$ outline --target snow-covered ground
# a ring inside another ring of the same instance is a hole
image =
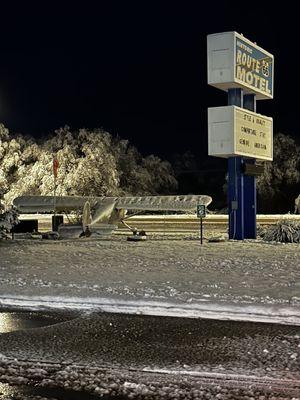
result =
[[[127,242],[125,237],[114,236],[95,240],[91,238],[59,241],[23,240],[2,242],[0,246],[0,308],[5,309],[27,309],[32,310],[51,309],[102,310],[106,311],[160,315],[267,321],[300,324],[300,246],[295,244],[277,244],[254,241],[242,242],[205,243],[202,247],[197,239],[191,236],[174,238],[154,236],[146,241],[137,243]]]

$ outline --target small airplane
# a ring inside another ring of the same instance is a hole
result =
[[[13,204],[20,213],[68,213],[74,211],[78,212],[82,217],[82,224],[83,234],[89,235],[91,231],[108,230],[111,234],[117,227],[118,223],[122,222],[126,227],[135,233],[135,230],[130,227],[125,221],[130,215],[127,214],[128,211],[135,211],[134,215],[146,211],[174,211],[195,212],[197,205],[201,204],[207,207],[212,201],[212,197],[205,195],[178,195],[173,196],[140,196],[124,197],[70,196],[21,196],[14,199]]]

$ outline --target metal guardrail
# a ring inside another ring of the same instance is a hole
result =
[[[149,232],[156,232],[179,231],[183,232],[194,231],[199,231],[199,220],[196,215],[186,214],[178,214],[174,215],[145,215],[133,216],[126,219],[126,222],[132,227],[136,227],[139,229],[144,229]],[[260,225],[267,225],[274,224],[283,219],[291,219],[300,222],[300,215],[288,214],[275,214],[273,215],[257,215],[257,223]],[[228,215],[210,214],[203,219],[204,227],[210,228],[217,227],[226,229],[228,222]],[[39,230],[51,230],[51,215],[47,214],[22,214],[19,219],[32,219],[37,218],[39,221]],[[129,231],[120,222],[119,227],[120,231]]]
[[[143,229],[147,232],[199,232],[199,220],[196,215],[142,215],[140,216],[135,216],[131,217],[126,220],[131,227],[135,227],[138,229]],[[228,215],[221,215],[211,214],[203,218],[203,223],[204,229],[219,229],[226,232],[228,224]],[[285,215],[257,215],[257,225],[268,225],[275,224],[280,220],[289,218],[300,222],[300,215],[283,214]],[[123,231],[125,227],[119,226],[119,231]]]
[[[146,215],[134,216],[127,219],[131,222],[156,223],[195,223],[199,224],[199,220],[196,215]],[[281,220],[287,219],[291,219],[300,222],[300,215],[290,214],[276,214],[272,215],[258,214],[257,217],[257,223],[262,224],[274,224]],[[211,215],[206,215],[205,219],[203,220],[204,224],[210,225],[211,224],[228,224],[228,215],[209,214]]]

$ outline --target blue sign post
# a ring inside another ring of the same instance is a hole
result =
[[[256,189],[256,177],[250,175],[244,174],[244,228],[244,239],[255,239],[257,234],[256,221],[257,208]],[[252,111],[256,112],[256,94],[248,94],[244,96],[244,108]],[[250,164],[255,164],[256,159],[253,158],[246,161]]]
[[[229,238],[239,240],[256,238],[256,214],[257,210],[256,193],[256,180],[255,176],[247,175],[243,173],[243,165],[246,161],[245,157],[228,157],[228,205],[229,227]],[[256,100],[254,94],[243,95],[243,90],[238,88],[239,89],[228,89],[228,105],[235,105],[252,111],[256,111]],[[255,164],[255,159],[252,158],[247,160],[247,163]]]

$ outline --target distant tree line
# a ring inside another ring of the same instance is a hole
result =
[[[274,136],[274,156],[273,161],[264,163],[264,172],[259,178],[257,183],[258,189],[258,200],[260,208],[265,212],[279,213],[284,212],[294,212],[294,203],[295,199],[300,193],[300,146],[291,136],[280,133]]]
[[[56,131],[51,136],[38,140],[21,135],[11,135],[4,126],[0,123],[0,198],[8,207],[15,197],[22,195],[52,195],[54,187],[52,164],[54,155],[58,160],[59,164],[56,195],[95,195],[102,196],[174,194],[207,194],[213,197],[212,209],[221,209],[226,207],[226,177],[227,165],[226,160],[210,157],[198,157],[190,151],[172,156],[171,163],[153,155],[143,157],[135,147],[128,142],[101,129],[73,131],[67,126]],[[258,195],[258,212],[286,212],[294,210],[294,200],[300,193],[300,147],[292,137],[280,133],[274,137],[274,162],[264,162],[264,173],[257,179]]]
[[[258,208],[258,212],[265,213],[279,213],[294,212],[294,200],[300,193],[300,147],[291,136],[280,133],[274,136],[274,158],[272,162],[263,162],[264,172],[257,180]],[[185,193],[189,192],[204,193],[211,195],[213,199],[212,207],[219,209],[225,209],[227,202],[227,184],[226,179],[227,161],[218,158],[210,157],[198,158],[193,152],[188,151],[183,154],[177,154],[173,156],[172,163],[178,183],[178,190]]]

